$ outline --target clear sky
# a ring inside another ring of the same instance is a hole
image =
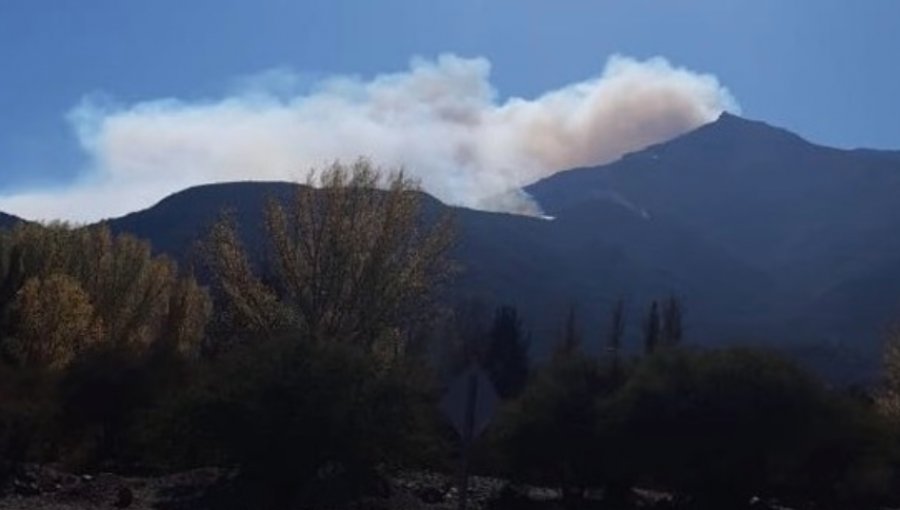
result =
[[[464,57],[484,57],[491,62],[491,83],[501,96],[531,97],[599,74],[610,55],[621,54],[640,59],[661,55],[677,66],[715,75],[740,104],[743,115],[791,129],[815,141],[840,147],[900,148],[900,2],[893,0],[848,1],[844,0],[626,0],[127,0],[1,0],[0,5],[0,193],[66,185],[84,172],[86,157],[66,116],[86,97],[105,97],[125,105],[164,97],[196,102],[223,96],[242,78],[275,68],[292,70],[294,79],[314,81],[333,75],[371,76],[406,70],[413,55],[431,59],[448,52]]]

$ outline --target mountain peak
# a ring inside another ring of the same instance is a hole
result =
[[[723,111],[716,120],[703,127],[712,128],[716,130],[722,130],[739,131],[743,134],[762,133],[778,133],[797,138],[801,137],[785,129],[768,124],[762,121],[750,119],[727,111]]]
[[[729,112],[723,111],[716,120],[662,145],[673,143],[677,145],[686,144],[692,145],[697,144],[706,148],[715,147],[723,149],[734,150],[740,147],[753,151],[762,149],[769,150],[780,148],[805,146],[811,144],[806,140],[793,132],[760,121],[748,119]]]
[[[747,120],[743,118],[724,109],[719,115],[715,122],[721,123],[732,122],[737,122],[743,121]]]

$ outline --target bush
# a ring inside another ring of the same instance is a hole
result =
[[[600,485],[605,481],[603,477],[603,454],[600,438],[600,390],[603,377],[596,360],[575,351],[557,356],[532,379],[521,396],[506,408],[495,427],[496,441],[502,452],[508,474],[518,481],[559,487],[570,499],[578,499],[586,488]]]
[[[240,346],[210,367],[203,384],[169,411],[170,424],[159,431],[168,442],[167,456],[180,458],[184,462],[239,466],[238,487],[244,497],[252,497],[256,507],[278,507],[289,502],[320,502],[349,497],[371,488],[379,467],[412,458],[428,448],[421,431],[430,423],[432,398],[427,381],[408,366],[381,369],[368,353],[337,343],[313,343],[281,338]]]
[[[142,434],[148,414],[187,386],[191,379],[188,362],[176,353],[161,348],[145,353],[123,348],[100,347],[85,353],[70,365],[61,378],[58,394],[59,408],[54,436],[59,438],[64,448],[62,459],[68,465],[81,469],[124,469],[145,468],[154,461],[147,453],[153,451],[153,446],[145,444]]]
[[[691,496],[700,508],[742,508],[753,496],[802,497],[832,504],[839,498],[859,497],[858,490],[852,487],[863,483],[871,493],[884,493],[886,481],[878,471],[888,466],[876,446],[885,436],[879,432],[875,414],[847,403],[792,364],[768,353],[736,349],[705,352],[672,351],[653,355],[642,364],[608,412],[616,418],[631,457],[645,476],[645,483]]]
[[[55,385],[52,377],[36,369],[11,367],[0,364],[0,482],[19,463],[37,459],[45,459],[53,455],[53,447],[45,440],[47,430],[53,420],[56,410],[56,402],[54,393]]]
[[[870,402],[859,401],[842,395],[830,395],[821,413],[815,417],[816,425],[807,431],[802,454],[784,481],[781,492],[798,504],[811,500],[835,508],[880,508],[889,503],[894,506],[898,503],[897,462],[900,458],[896,430],[892,424],[877,413]]]
[[[892,489],[896,487],[897,436],[872,403],[832,391],[790,362],[770,353],[745,349],[694,351],[668,348],[643,359],[620,379],[611,378],[609,368],[576,351],[559,354],[530,381],[523,395],[509,405],[494,428],[493,437],[508,474],[518,481],[560,487],[570,504],[577,505],[586,488],[604,488],[604,505],[622,506],[635,485],[671,492],[691,508],[746,508],[753,497],[774,498],[798,508],[872,508],[891,502]]]
[[[126,235],[113,236],[106,226],[75,228],[60,224],[44,225],[23,223],[10,230],[0,230],[0,445],[2,458],[18,461],[63,461],[81,468],[135,461],[140,458],[132,426],[182,379],[179,367],[198,347],[211,311],[209,296],[192,278],[179,276],[175,264],[164,257],[154,256],[148,243]]]
[[[60,225],[44,226],[24,223],[8,231],[0,231],[0,350],[8,361],[61,368],[73,360],[79,351],[95,343],[119,348],[146,349],[156,343],[165,342],[185,352],[193,350],[203,336],[210,309],[209,296],[192,279],[179,276],[175,264],[165,257],[153,256],[149,244],[127,235],[113,236],[106,226],[77,228]]]

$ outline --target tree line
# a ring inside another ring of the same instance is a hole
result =
[[[532,359],[526,320],[514,306],[500,304],[481,321],[468,305],[450,306],[445,289],[459,269],[450,256],[455,242],[452,217],[426,214],[417,184],[399,172],[385,172],[362,160],[314,172],[291,200],[270,203],[265,213],[266,247],[248,250],[228,214],[208,231],[195,264],[182,268],[129,235],[113,235],[107,227],[21,224],[0,234],[0,479],[25,462],[59,463],[73,470],[164,472],[213,465],[237,470],[229,486],[208,492],[209,507],[301,508],[337,507],[378,488],[380,480],[402,468],[452,472],[456,438],[436,405],[451,375],[475,362],[488,372],[503,402],[498,415],[474,449],[476,471],[509,480],[509,488],[495,503],[498,508],[526,508],[523,487],[534,485],[557,488],[566,507],[629,508],[638,489],[672,495],[662,504],[684,508],[743,508],[757,497],[801,508],[873,508],[896,501],[900,490],[900,396],[900,334],[893,333],[885,351],[885,379],[876,392],[854,393],[831,387],[774,353],[748,349],[701,350],[688,345],[683,302],[673,295],[648,303],[640,321],[641,349],[624,346],[629,319],[623,299],[611,304],[605,331],[581,332],[574,307],[564,320],[548,359]]]

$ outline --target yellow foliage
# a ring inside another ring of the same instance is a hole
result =
[[[264,285],[256,276],[232,221],[226,217],[212,228],[208,242],[208,262],[217,278],[219,289],[226,298],[224,309],[218,311],[230,328],[245,332],[272,333],[289,323],[286,311],[279,302],[273,291]]]
[[[53,274],[46,278],[30,278],[18,293],[12,307],[12,313],[15,318],[13,336],[8,343],[9,352],[20,362],[26,365],[59,368],[66,365],[84,348],[98,341],[102,336],[102,326],[87,295],[75,279],[61,274]]]
[[[300,330],[313,339],[344,342],[362,346],[384,358],[393,358],[403,350],[405,337],[413,327],[429,317],[435,290],[452,271],[447,255],[454,238],[450,218],[423,218],[423,196],[416,184],[400,172],[386,174],[364,159],[349,165],[336,163],[319,174],[311,173],[305,186],[299,185],[294,199],[286,203],[271,201],[266,212],[266,223],[276,287],[268,287],[255,275],[231,223],[222,221],[213,231],[210,242],[211,265],[237,324],[252,325],[255,330],[271,331],[288,325]]]
[[[29,354],[28,359],[42,360],[47,364],[64,363],[85,344],[93,342],[141,350],[158,341],[167,341],[183,352],[200,342],[210,314],[210,303],[206,292],[191,278],[179,278],[176,265],[167,258],[153,255],[148,243],[127,235],[113,236],[106,226],[75,228],[58,223],[49,225],[21,224],[11,230],[0,232],[0,311],[15,307],[19,312],[9,315],[8,331],[28,331],[29,335],[51,335],[35,344],[39,354]],[[52,307],[51,297],[61,293],[74,301]],[[66,324],[75,325],[67,332],[54,329]],[[46,360],[47,353],[58,355],[60,360]]]
[[[207,293],[192,279],[184,278],[177,281],[171,290],[169,297],[168,312],[166,335],[163,340],[170,343],[178,352],[189,354],[195,349],[198,340],[204,336],[205,328],[212,313],[212,305]]]

